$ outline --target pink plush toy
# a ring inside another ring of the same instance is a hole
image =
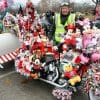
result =
[[[91,57],[91,60],[94,61],[99,61],[100,59],[100,53],[93,53]]]
[[[88,63],[89,62],[89,58],[84,56],[83,54],[80,55],[81,63],[85,64],[83,63]]]
[[[84,33],[82,41],[83,41],[83,48],[85,48],[86,50],[87,46],[91,43],[92,38],[92,34]]]

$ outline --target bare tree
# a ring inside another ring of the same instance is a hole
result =
[[[39,9],[40,7],[40,12],[43,13],[47,10],[48,10],[48,4],[47,0],[41,0],[39,4],[38,5]]]
[[[50,10],[57,11],[60,5],[61,1],[59,0],[41,0],[39,4],[37,5],[38,7],[38,11],[42,13],[47,11]]]
[[[92,0],[96,5],[99,1],[100,3],[100,0]]]
[[[46,10],[51,10],[55,12],[59,11],[59,6],[60,6],[62,2],[66,2],[70,3],[71,10],[73,11],[82,12],[87,12],[91,10],[89,9],[94,9],[94,5],[90,5],[88,2],[78,3],[75,2],[71,0],[41,0],[37,6],[37,8],[38,12],[42,13],[48,11]],[[97,1],[99,2],[100,0]],[[97,0],[93,0],[95,1]]]
[[[62,0],[62,2],[66,2],[70,3],[72,1],[70,0]]]
[[[97,5],[99,2],[100,4],[100,0],[93,0],[91,1]]]

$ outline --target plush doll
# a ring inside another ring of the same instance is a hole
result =
[[[59,59],[59,54],[57,46],[53,46],[53,47],[54,59],[57,59],[55,60]]]
[[[32,31],[33,37],[35,37],[39,36],[39,33],[35,27],[33,33]]]
[[[79,56],[80,55],[75,52],[71,50],[69,50],[64,56],[61,62],[62,62],[60,68],[60,69],[62,73],[62,76],[64,72],[64,77],[67,78],[69,83],[73,86],[77,85],[75,84],[81,81],[81,79],[78,73],[79,67],[81,60]]]
[[[43,43],[39,37],[40,36],[36,36],[34,39],[31,50],[32,54],[34,51],[35,50],[40,50],[42,55],[44,55],[44,50],[45,48]]]
[[[81,63],[84,64],[88,63],[90,59],[86,56],[83,54],[80,55]]]
[[[27,18],[25,18],[24,22],[24,26],[26,31],[30,31],[35,19],[35,12],[34,7],[31,1],[28,1],[26,5],[25,11],[26,11]]]
[[[23,45],[25,46],[26,50],[29,50],[30,48],[31,43],[30,36],[28,34],[26,37]]]
[[[77,50],[81,50],[83,48],[82,41],[82,37],[80,29],[78,29],[77,27],[76,32],[73,36],[75,37],[76,41],[76,48]]]
[[[39,77],[38,73],[30,73],[30,78],[34,79],[38,79]]]
[[[68,31],[67,35],[69,32],[70,35],[73,34],[74,31],[76,27],[72,24],[71,24],[66,27],[64,28]]]
[[[41,55],[44,55],[44,44],[40,41],[41,42],[37,41],[35,42],[34,42],[32,46],[31,51],[32,52],[35,50],[41,50],[39,51],[43,54]]]
[[[62,47],[63,53],[65,52],[65,54],[68,50],[68,46],[64,43]]]
[[[76,23],[78,24],[78,28],[81,28],[82,30],[82,27],[86,26],[84,27],[90,26],[90,20],[88,18],[84,18],[83,15],[80,19],[79,17],[79,21],[78,19]]]
[[[33,62],[35,62],[36,59],[41,59],[42,55],[43,56],[40,49],[35,49],[37,50],[34,50],[31,57],[30,56],[30,61]]]
[[[79,65],[81,61],[80,57],[79,56],[75,51],[74,53],[71,49],[70,51],[68,51],[66,55],[64,57],[61,64],[60,69],[62,73],[62,77],[63,76],[68,79],[68,82],[73,86],[77,85],[75,84],[81,81],[81,79],[78,73]],[[64,72],[64,76],[63,74]]]
[[[37,24],[36,27],[37,31],[40,32],[41,32],[42,28],[43,27],[39,24]]]
[[[19,71],[19,66],[20,58],[18,57],[16,57],[15,62],[15,68],[18,73]]]
[[[16,67],[17,72],[21,74],[22,76],[24,72],[24,61],[23,60],[19,60],[17,66],[16,65],[17,69]]]
[[[28,18],[25,20],[24,21],[24,28],[26,31],[30,31],[33,23],[31,22],[30,21]]]
[[[86,65],[84,64],[80,66],[79,73],[81,77],[84,77],[86,74],[88,70],[89,66],[90,65]]]
[[[66,62],[74,64],[79,65],[81,61],[81,58],[79,57],[80,55],[81,54],[73,50],[68,50],[70,51],[67,51],[63,57],[62,62],[64,60]]]
[[[18,52],[18,56],[20,59],[18,60],[23,60],[25,55],[25,50],[22,49],[24,48],[20,48]]]
[[[100,62],[100,53],[93,53],[91,56],[91,61],[96,62],[94,61]]]
[[[46,47],[49,42],[49,40],[46,36],[41,34],[41,40],[45,47]]]
[[[23,68],[23,60],[20,60],[18,66],[19,69]]]
[[[66,66],[66,69],[64,73],[64,77],[67,78],[69,83],[73,86],[75,86],[76,83],[81,82],[81,79],[77,72],[78,69],[77,68],[73,68],[70,64],[70,66]]]
[[[79,70],[78,71],[81,76],[85,75],[86,71],[87,73],[88,67],[87,65],[89,61],[89,58],[84,56],[85,55],[81,54],[79,56],[78,54],[74,60],[74,63],[77,65],[79,65]]]
[[[42,64],[40,60],[42,58],[36,55],[38,55],[37,53],[35,56],[34,54],[31,58],[31,61],[32,67],[30,76],[35,79],[39,78],[40,76],[40,72],[42,68]]]
[[[45,53],[48,53],[51,54],[49,53],[53,54],[53,44],[48,41],[46,46],[45,49]]]
[[[23,64],[24,68],[24,75],[26,76],[30,76],[31,68],[33,66],[30,66],[29,56],[25,55],[24,58]]]
[[[66,37],[65,42],[64,40],[64,44],[65,44],[70,48],[77,46],[76,45],[76,41],[74,37]]]
[[[66,29],[67,30],[66,34],[66,38],[69,37],[69,38],[73,36],[74,32],[74,30],[77,28],[72,24],[71,24],[67,26]]]
[[[81,63],[81,59],[80,56],[77,56],[74,60],[75,65],[76,64],[80,64]]]
[[[88,31],[86,32],[84,32],[83,39],[83,48],[85,48],[85,50],[90,43],[91,43],[92,37],[92,33]]]
[[[35,11],[33,3],[29,0],[28,1],[26,4],[26,8],[25,9],[27,14],[29,15],[32,22],[34,21],[35,16],[34,12],[35,14]]]
[[[40,70],[41,68],[41,64],[40,59],[35,59],[34,63],[33,61],[33,66],[34,70]]]

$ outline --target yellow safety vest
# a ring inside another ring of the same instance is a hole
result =
[[[55,41],[57,42],[61,42],[62,36],[61,38],[61,34],[64,34],[65,32],[65,26],[68,26],[70,24],[74,24],[75,26],[75,14],[70,14],[67,21],[66,21],[65,25],[62,25],[61,22],[60,14],[56,14],[55,17],[56,30],[55,33]]]

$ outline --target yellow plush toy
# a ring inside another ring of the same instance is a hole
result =
[[[81,79],[77,72],[78,69],[77,68],[73,68],[71,65],[66,67],[66,72],[65,70],[64,76],[69,79],[68,82],[73,86],[77,83],[81,81]]]

